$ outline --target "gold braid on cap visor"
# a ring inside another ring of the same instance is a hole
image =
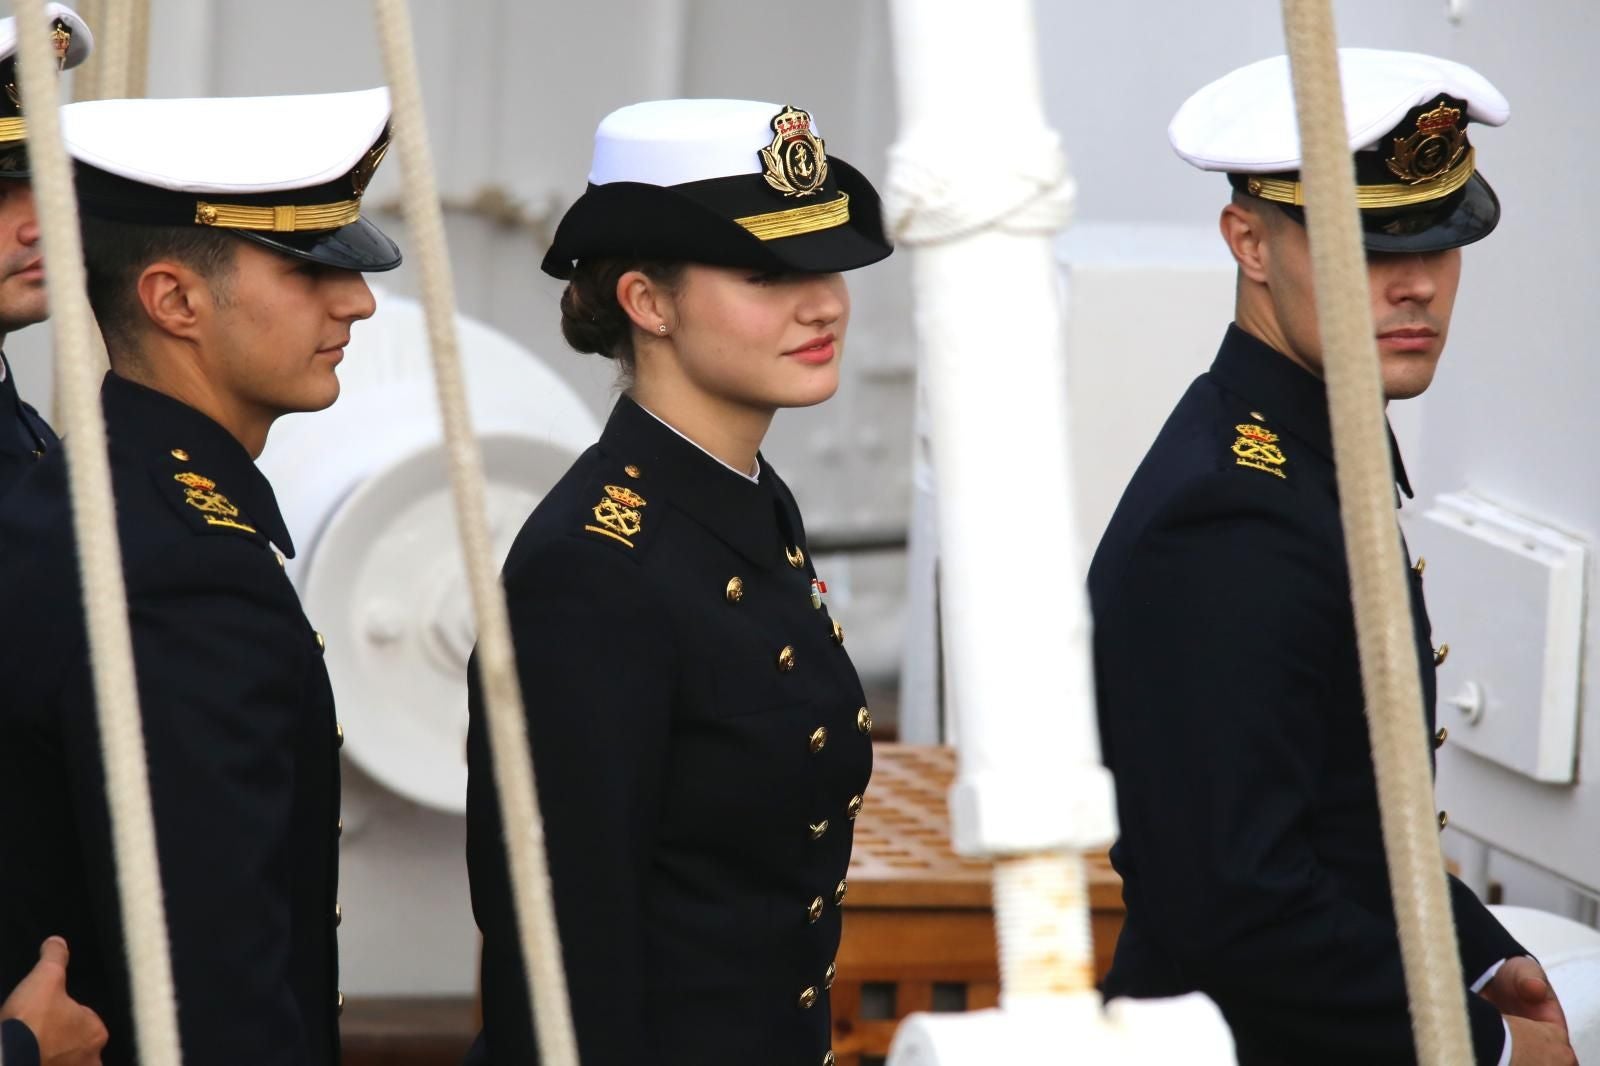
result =
[[[849,195],[841,192],[837,198],[828,202],[738,218],[733,220],[759,239],[765,241],[794,236],[842,226],[849,222]]]
[[[1396,183],[1356,186],[1358,207],[1363,210],[1377,210],[1404,207],[1444,198],[1463,187],[1475,171],[1475,149],[1470,149],[1457,165],[1426,181],[1408,185]],[[1269,201],[1304,207],[1303,182],[1252,177],[1247,180],[1246,189],[1250,194]]]
[[[0,118],[0,145],[25,140],[27,136],[27,131],[25,119],[19,115],[10,117]]]
[[[254,231],[289,232],[329,230],[351,224],[360,218],[360,199],[354,199],[325,204],[265,206],[216,204],[197,200],[194,221],[199,225]]]

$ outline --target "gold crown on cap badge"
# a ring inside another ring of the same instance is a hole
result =
[[[1433,179],[1456,166],[1467,151],[1465,130],[1460,126],[1462,111],[1441,100],[1436,108],[1418,116],[1415,131],[1408,136],[1394,138],[1394,152],[1386,162],[1390,172],[1407,184],[1415,184]]]
[[[787,197],[804,197],[818,192],[828,177],[828,164],[823,141],[812,133],[812,116],[806,111],[786,105],[771,121],[774,138],[770,145],[759,152],[765,168],[764,178],[770,186]]]

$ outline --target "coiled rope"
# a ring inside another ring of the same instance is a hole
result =
[[[538,803],[505,600],[495,572],[486,516],[484,476],[480,449],[471,428],[455,328],[453,284],[423,107],[410,19],[404,0],[374,0],[386,72],[393,99],[393,138],[402,166],[404,213],[416,257],[442,415],[451,484],[479,635],[477,652],[522,953],[530,985],[530,998],[541,1060],[547,1066],[576,1066],[578,1059],[545,849],[543,825]]]
[[[1419,1063],[1423,1066],[1455,1066],[1473,1061],[1458,954],[1433,803],[1432,777],[1421,720],[1422,699],[1411,614],[1393,502],[1394,480],[1384,421],[1384,402],[1354,188],[1354,172],[1344,114],[1330,0],[1282,0],[1297,108],[1315,287],[1363,683],[1384,840]]]
[[[71,502],[113,841],[119,902],[127,953],[139,1058],[148,1066],[179,1066],[181,1060],[169,947],[109,465],[106,432],[98,397],[97,330],[88,305],[72,170],[63,146],[57,105],[59,87],[44,0],[16,0],[21,96],[36,103],[28,109],[29,151],[42,243],[49,272],[49,291]]]

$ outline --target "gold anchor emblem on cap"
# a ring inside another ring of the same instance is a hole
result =
[[[787,197],[804,197],[818,192],[828,177],[828,162],[823,141],[812,133],[812,115],[801,109],[787,106],[770,121],[775,137],[769,146],[760,150],[760,157],[765,167],[764,178],[771,187]]]

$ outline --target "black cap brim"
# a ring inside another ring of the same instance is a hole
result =
[[[884,235],[879,197],[865,177],[838,157],[828,160],[832,172],[815,202],[822,203],[843,193],[849,196],[849,222],[825,229],[763,241],[734,219],[793,206],[795,201],[778,202],[759,175],[741,175],[670,187],[624,181],[590,186],[564,215],[541,267],[551,277],[570,278],[575,260],[610,257],[705,264],[781,272],[836,273],[872,264],[890,255],[894,248]]]
[[[361,219],[332,231],[281,232],[230,229],[226,231],[286,255],[338,269],[365,272],[384,272],[398,267],[403,259],[395,242],[367,218]]]
[[[1421,253],[1443,251],[1468,245],[1488,236],[1497,226],[1502,212],[1498,198],[1481,174],[1473,173],[1461,190],[1430,205],[1418,205],[1397,211],[1362,211],[1363,243],[1366,250],[1383,253]],[[1277,204],[1287,214],[1304,225],[1304,209],[1296,206]]]

